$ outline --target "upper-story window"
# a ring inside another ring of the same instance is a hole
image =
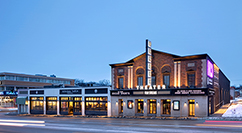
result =
[[[143,86],[143,76],[139,76],[137,79],[137,86]]]
[[[188,87],[192,88],[195,87],[195,72],[191,72],[187,74],[187,77]]]
[[[151,81],[151,85],[156,85],[156,75],[157,71],[155,67],[152,67],[152,74]]]
[[[28,81],[28,78],[27,77],[23,77],[17,76],[16,79],[18,81]]]
[[[29,81],[34,82],[40,82],[40,79],[38,78],[29,78]]]
[[[162,68],[163,80],[163,86],[164,84],[166,88],[169,88],[170,86],[170,79],[171,67],[169,66],[165,66]]]
[[[0,76],[0,80],[4,80],[6,78],[4,76]]]
[[[123,89],[123,78],[118,78],[118,87],[119,89]]]
[[[156,85],[156,76],[154,74],[152,77],[152,85]]]
[[[70,81],[63,81],[64,84],[70,84]]]
[[[170,74],[163,74],[163,85],[167,86],[165,87],[168,88],[169,88],[170,84]]]
[[[4,91],[4,87],[0,87],[0,91]]]
[[[124,75],[124,69],[123,68],[119,68],[117,71],[119,76],[122,75]]]
[[[136,70],[137,80],[137,86],[143,86],[143,82],[144,70],[143,68],[139,68]]]
[[[15,77],[13,76],[8,76],[8,75],[4,78],[7,80],[15,80]]]

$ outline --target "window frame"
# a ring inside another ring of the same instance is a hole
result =
[[[170,86],[170,73],[163,73],[163,86],[164,84],[166,87],[167,88],[171,87]],[[169,76],[169,84],[167,85],[165,83],[165,77],[164,79],[165,76]]]
[[[143,86],[143,76],[137,76],[137,86]],[[139,78],[142,78],[142,80],[141,84],[139,84]]]
[[[190,88],[195,88],[196,86],[196,72],[194,71],[190,71],[192,72],[187,72],[187,86]],[[191,85],[189,84],[189,80],[190,82],[189,78],[190,80],[189,75],[194,75],[193,78],[193,82],[192,80],[193,84]]]
[[[118,89],[124,89],[124,78],[123,77],[119,77],[118,80]],[[122,79],[122,88],[120,83],[121,83],[120,81]]]
[[[151,79],[151,83],[152,87],[154,85],[156,85],[156,79],[156,75],[152,75]],[[153,76],[154,78],[154,82],[155,84],[153,84]]]

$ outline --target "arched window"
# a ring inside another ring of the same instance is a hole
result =
[[[164,66],[162,69],[163,81],[163,85],[167,86],[165,87],[168,88],[169,88],[170,84],[170,76],[171,70],[170,66]]]
[[[140,68],[139,67],[136,71],[137,79],[137,86],[143,86],[143,79],[144,73],[144,69]]]
[[[157,69],[154,67],[152,67],[152,83],[151,81],[152,84],[150,85],[156,85],[156,77]]]

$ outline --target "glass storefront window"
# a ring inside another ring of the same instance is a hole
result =
[[[149,113],[152,114],[156,114],[156,100],[154,99],[150,99],[149,102]]]
[[[43,110],[43,101],[31,101],[31,110]]]
[[[77,101],[82,101],[82,97],[75,97],[74,100]]]
[[[47,98],[46,102],[47,100],[46,106],[46,110],[47,112],[45,113],[50,114],[56,114],[57,112],[57,97],[47,97],[46,100]]]
[[[164,99],[163,101],[162,99],[163,105],[163,113],[161,114],[165,114],[170,115],[171,113],[171,100],[169,99]]]
[[[142,99],[138,99],[137,102],[137,113],[144,113],[144,100]]]
[[[74,113],[77,114],[81,114],[82,110],[82,102],[74,102]]]
[[[81,115],[82,107],[82,97],[60,97],[60,114],[66,114],[66,115],[68,114]]]
[[[103,115],[107,114],[107,97],[86,97],[85,106],[86,114],[103,114]]]
[[[44,109],[43,102],[43,97],[31,97],[30,100],[30,105],[31,113],[36,114],[43,114],[43,107]]]
[[[189,116],[195,116],[195,100],[194,99],[190,99],[188,100],[189,104]]]
[[[68,100],[68,97],[60,97],[61,100]]]
[[[54,101],[48,101],[47,104],[47,110],[50,111],[56,111],[57,109],[57,105],[56,107],[57,104],[56,103],[58,102]]]
[[[64,112],[68,112],[68,102],[61,102],[61,110],[59,111]]]
[[[119,113],[123,113],[123,99],[119,99]]]
[[[29,99],[34,100],[43,100],[43,97],[32,97]]]
[[[47,100],[57,100],[57,97],[47,97]]]

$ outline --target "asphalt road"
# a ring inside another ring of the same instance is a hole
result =
[[[109,133],[107,132],[114,133],[127,133],[154,132],[159,133],[174,132],[178,133],[180,132],[193,133],[216,132],[223,133],[238,132],[242,132],[242,121],[216,121],[194,120],[155,120],[133,119],[126,119],[104,118],[71,118],[63,117],[59,118],[43,117],[33,117],[5,116],[4,113],[0,113],[0,132],[7,133],[62,133],[71,132],[75,133],[96,132]]]

